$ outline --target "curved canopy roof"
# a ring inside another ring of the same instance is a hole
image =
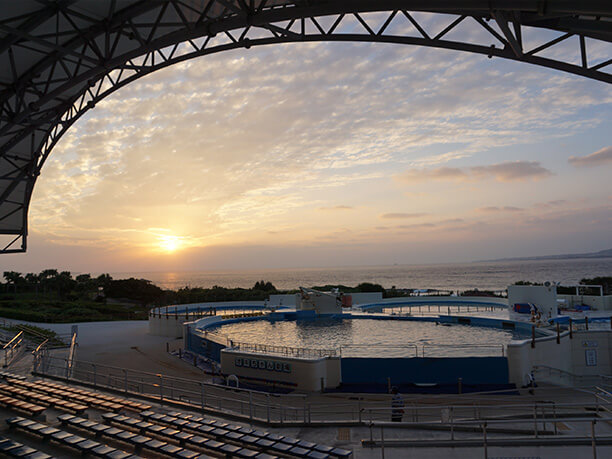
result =
[[[116,0],[103,2],[96,0],[20,0],[1,4],[0,17],[0,253],[26,251],[27,212],[34,184],[45,160],[60,137],[81,115],[114,90],[152,71],[186,59],[228,49],[272,43],[327,40],[346,41],[376,41],[411,44],[469,51],[546,66],[610,83],[612,58],[594,63],[589,60],[586,39],[612,43],[612,3],[608,1],[550,1],[474,0],[467,1],[413,0]],[[467,18],[490,34],[491,42],[478,45],[449,40],[446,34]],[[541,52],[573,36],[578,36],[582,62],[577,64],[540,56]],[[415,11],[453,15],[448,27],[435,35],[425,30],[411,14]],[[538,27],[558,32],[557,36],[535,49],[523,49],[522,27]],[[397,14],[411,22],[418,31],[416,36],[387,35],[386,27]],[[365,18],[369,12],[385,12],[387,20],[376,27]],[[360,30],[342,31],[338,25],[349,17]],[[331,18],[330,25],[323,27],[322,17]]]

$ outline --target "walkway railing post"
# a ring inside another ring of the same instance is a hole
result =
[[[591,441],[592,445],[593,459],[597,458],[596,446],[595,431],[595,426],[596,420],[592,420],[591,423]]]
[[[201,381],[200,385],[201,387],[201,407],[203,411],[205,407],[205,394],[204,385]]]
[[[381,455],[382,459],[386,458],[385,457],[385,453],[384,434],[384,426],[381,425]]]
[[[487,434],[486,430],[487,424],[486,422],[482,424],[483,434],[484,457],[486,459],[488,459],[488,451],[487,438]]]

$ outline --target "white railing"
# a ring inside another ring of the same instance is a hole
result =
[[[612,376],[602,375],[579,375],[560,369],[544,365],[533,365],[536,380],[548,381],[573,387],[589,387],[596,386],[603,387],[608,389],[612,388]]]
[[[339,356],[340,352],[338,349],[327,349],[301,348],[285,346],[237,342],[230,340],[230,349],[238,351],[276,355],[301,358],[315,358],[334,357]]]

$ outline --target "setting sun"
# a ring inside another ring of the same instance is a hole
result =
[[[183,247],[182,238],[177,236],[167,235],[159,235],[158,238],[158,242],[159,248],[163,251],[168,253],[172,253],[178,250]]]

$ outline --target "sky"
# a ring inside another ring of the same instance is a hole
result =
[[[179,271],[463,262],[497,258],[597,251],[612,247],[612,88],[607,84],[548,69],[474,54],[401,45],[350,43],[309,43],[239,49],[184,62],[156,72],[122,88],[90,110],[67,132],[51,154],[36,184],[30,208],[28,253],[2,256],[3,270],[36,271],[51,267],[79,272]],[[610,49],[593,47],[593,58],[606,58]],[[562,47],[554,53],[575,52]]]

